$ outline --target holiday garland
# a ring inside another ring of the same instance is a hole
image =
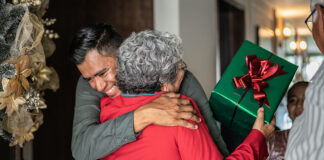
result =
[[[57,90],[59,86],[59,82],[58,75],[52,67],[46,66],[45,58],[51,56],[55,49],[55,44],[51,38],[59,38],[58,34],[52,30],[44,29],[44,25],[49,26],[55,22],[55,19],[48,19],[43,20],[42,18],[45,13],[50,0],[13,0],[12,3],[8,3],[4,0],[0,0],[0,80],[0,136],[4,139],[9,141],[11,146],[18,145],[22,147],[25,141],[29,141],[34,138],[33,134],[43,122],[43,115],[40,109],[45,109],[46,105],[43,96],[45,89]]]

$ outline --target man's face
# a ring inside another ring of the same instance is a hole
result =
[[[323,8],[322,8],[318,5],[315,6],[317,14],[317,18],[315,22],[313,23],[313,27],[312,31],[313,37],[318,47],[323,54],[324,54],[324,21],[323,12]]]
[[[122,93],[116,85],[115,74],[116,76],[116,61],[115,57],[103,56],[95,49],[93,49],[88,52],[85,58],[84,62],[78,65],[77,66],[83,77],[89,81],[90,86],[100,92],[104,93],[111,98],[115,98],[115,97],[120,95]]]

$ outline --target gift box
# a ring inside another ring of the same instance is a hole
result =
[[[291,81],[297,69],[297,66],[248,41],[244,41],[244,42],[238,51],[211,94],[210,100],[209,100],[216,120],[220,121],[224,125],[230,128],[241,135],[246,136],[251,130],[257,116],[257,110],[262,106],[264,109],[265,116],[264,123],[269,124]]]

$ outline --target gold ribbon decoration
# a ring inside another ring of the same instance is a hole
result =
[[[22,96],[15,98],[14,93],[15,92],[12,92],[11,88],[8,87],[9,79],[5,78],[2,79],[3,92],[0,92],[0,103],[1,101],[0,110],[6,108],[6,112],[8,116],[11,116],[13,112],[17,112],[19,108],[19,106],[27,102],[26,101]]]
[[[8,90],[12,92],[13,92],[15,98],[22,96],[24,90],[27,91],[29,91],[29,83],[27,79],[27,77],[29,77],[31,73],[30,65],[29,64],[29,60],[28,56],[24,55],[26,56],[22,56],[19,60],[15,65],[16,69],[16,76],[9,80],[7,88],[8,87],[9,87]]]

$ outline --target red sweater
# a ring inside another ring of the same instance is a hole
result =
[[[181,127],[166,127],[154,125],[147,126],[138,137],[136,141],[127,144],[119,148],[119,149],[103,158],[103,160],[110,160],[114,159],[123,160],[211,160],[224,159],[213,142],[206,125],[194,101],[187,97],[181,95],[181,98],[189,99],[197,111],[199,116],[202,120],[202,122],[197,124],[199,129],[194,130]],[[127,97],[119,96],[112,100],[108,97],[103,97],[101,100],[101,105],[100,122],[102,122],[113,119],[121,115],[132,111],[145,104],[149,103],[161,95],[160,94],[154,95],[142,95],[140,94],[132,97]],[[265,159],[268,154],[265,139],[262,133],[256,130],[252,130],[251,132],[242,144],[228,157],[225,159],[239,159],[243,160],[248,159]]]

